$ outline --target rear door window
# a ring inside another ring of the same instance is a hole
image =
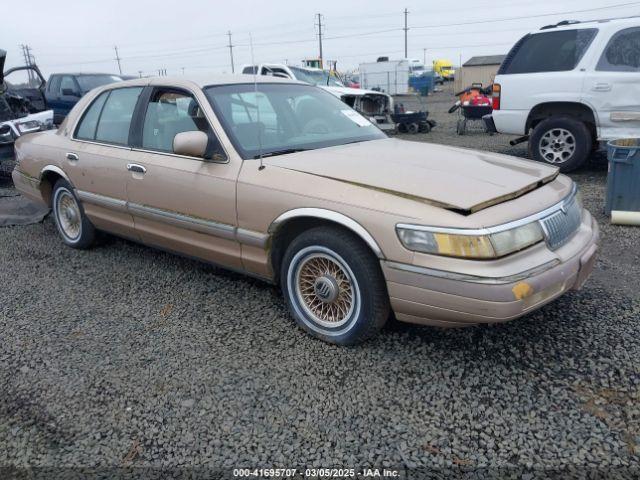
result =
[[[92,140],[121,145],[128,145],[131,120],[139,96],[143,89],[142,87],[127,87],[108,91],[101,94],[85,112],[76,131],[76,138],[86,140]]]
[[[622,30],[616,33],[611,39],[598,63],[596,70],[603,71],[640,72],[640,27],[635,27]]]
[[[573,70],[581,59],[595,36],[597,29],[575,29],[573,30],[559,30],[527,35],[516,44],[505,60],[500,69],[500,74],[510,74],[567,71]]]
[[[95,140],[95,135],[99,117],[105,102],[110,92],[104,92],[96,99],[86,111],[80,123],[76,132],[76,138],[87,140]]]

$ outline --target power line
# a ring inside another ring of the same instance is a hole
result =
[[[442,27],[461,26],[478,24],[491,23],[506,21],[554,16],[578,13],[583,13],[627,6],[636,5],[640,4],[640,2],[630,2],[621,4],[609,5],[605,7],[596,7],[587,9],[559,12],[512,17],[508,17],[493,19],[472,21],[459,23],[441,24],[443,23],[437,24],[418,26],[412,27],[415,29],[438,28]]]
[[[233,44],[229,30],[225,35],[229,36],[229,45],[219,45],[203,47],[190,47],[177,49],[173,51],[154,54],[151,52],[120,57],[119,52],[114,46],[120,72],[121,70],[120,60],[129,60],[193,56],[198,56],[208,54],[213,51],[229,48],[233,72],[235,59],[233,55],[233,47],[247,47],[249,44]],[[628,2],[601,7],[534,15],[511,17],[444,24],[437,24],[417,26],[411,26],[412,30],[480,24],[490,24],[514,20],[565,15],[577,13],[582,13],[638,5],[640,2]],[[325,35],[326,26],[322,15],[318,13],[318,43],[319,51],[324,47],[323,41],[371,36],[384,37],[379,34],[390,33],[398,33],[404,30],[405,38],[405,56],[408,56],[408,9],[405,8],[405,27],[328,36]],[[257,43],[253,46],[261,46],[303,44],[315,42],[314,39],[286,39]],[[106,59],[104,60],[95,60],[68,62],[47,66],[51,67],[105,63],[114,59]],[[418,34],[414,33],[412,37],[426,37],[440,35],[435,33],[429,34]],[[504,44],[475,44],[468,47],[498,45]],[[529,26],[521,29],[501,30],[504,31],[530,30]],[[460,48],[451,46],[447,47],[429,47],[438,49]],[[495,30],[485,32],[494,34]],[[467,33],[485,33],[476,31]],[[325,55],[320,51],[321,59]],[[211,35],[203,38],[209,38],[215,35]]]

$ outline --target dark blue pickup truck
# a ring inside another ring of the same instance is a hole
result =
[[[83,95],[94,88],[107,84],[122,81],[122,77],[118,75],[99,73],[58,73],[50,76],[46,86],[45,95],[47,107],[54,110],[54,123],[57,125],[61,123],[69,112]]]

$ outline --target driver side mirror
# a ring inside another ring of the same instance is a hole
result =
[[[176,134],[173,140],[173,151],[175,154],[200,158],[204,158],[208,142],[208,138],[207,134],[201,131],[189,131]]]
[[[63,88],[62,90],[62,94],[66,96],[72,96],[79,97],[81,96],[80,93],[72,89],[68,88]]]

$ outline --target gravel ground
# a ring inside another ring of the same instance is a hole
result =
[[[295,327],[276,287],[109,236],[92,251],[76,251],[62,246],[50,218],[41,224],[0,229],[0,338],[0,467],[93,467],[115,474],[113,468],[194,468],[204,476],[236,467],[394,467],[407,469],[408,476],[459,474],[465,469],[483,478],[491,474],[498,478],[528,468],[541,479],[571,467],[576,477],[590,473],[600,478],[636,478],[640,471],[640,338],[640,300],[636,289],[640,271],[640,229],[610,226],[602,211],[607,164],[597,157],[576,175],[587,204],[602,226],[602,247],[594,275],[582,291],[570,293],[535,313],[508,324],[452,330],[393,324],[369,344],[342,349],[313,340]],[[442,92],[426,100],[438,126],[432,133],[406,137],[526,156],[525,146],[509,147],[507,137],[474,133],[458,138],[454,129],[455,115],[445,114],[452,97]],[[4,477],[20,476],[26,471],[4,470]]]

